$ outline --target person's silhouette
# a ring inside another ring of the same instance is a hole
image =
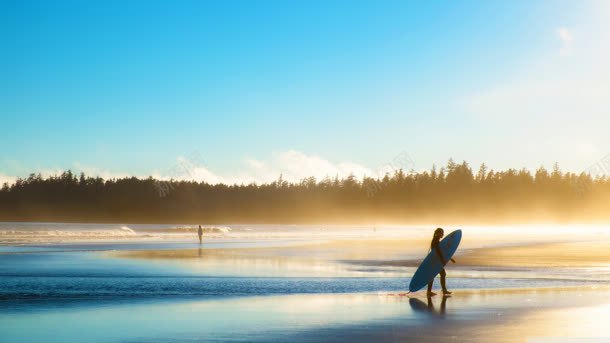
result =
[[[431,250],[434,250],[439,258],[443,266],[447,265],[447,261],[444,257],[440,249],[439,244],[441,239],[444,235],[444,230],[441,228],[437,228],[434,233],[433,238],[431,242]],[[442,292],[445,295],[451,294],[453,292],[448,291],[446,285],[446,272],[444,268],[440,271]],[[432,290],[434,279],[428,283],[427,295],[430,296],[437,295]],[[455,259],[451,258],[451,262],[455,263]]]
[[[198,236],[200,244],[202,244],[202,240],[203,232],[201,225],[199,225],[198,228]]]

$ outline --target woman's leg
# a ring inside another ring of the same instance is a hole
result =
[[[441,279],[441,284],[443,292],[444,293],[449,293],[446,286],[446,272],[443,267],[440,273]]]

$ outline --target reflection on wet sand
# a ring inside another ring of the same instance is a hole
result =
[[[152,302],[141,304],[128,304],[99,307],[82,307],[48,310],[42,306],[36,311],[0,313],[0,325],[8,341],[46,341],[48,331],[53,333],[53,340],[65,342],[75,341],[73,327],[92,333],[90,341],[112,341],[118,339],[132,342],[165,341],[263,341],[267,342],[290,341],[301,342],[324,341],[404,341],[433,342],[449,340],[463,342],[520,342],[531,338],[566,337],[610,337],[610,331],[606,321],[610,313],[610,291],[607,287],[560,291],[552,290],[545,291],[533,290],[479,296],[474,292],[466,296],[454,295],[451,299],[443,298],[432,299],[399,297],[386,294],[328,294],[249,297],[203,301]],[[23,325],[36,320],[36,330]]]
[[[357,277],[365,274],[348,266],[323,259],[313,257],[290,257],[279,255],[265,255],[258,249],[210,249],[200,248],[199,249],[167,250],[123,251],[106,253],[110,256],[142,260],[159,263],[179,269],[187,269],[196,273],[219,276],[290,277]]]
[[[433,318],[443,318],[446,313],[446,307],[447,301],[451,296],[445,295],[441,297],[440,310],[436,310],[434,304],[432,296],[427,297],[427,302],[425,303],[418,298],[413,297],[409,298],[409,304],[414,312],[418,312],[428,314]]]

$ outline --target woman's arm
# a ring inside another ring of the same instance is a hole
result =
[[[444,266],[445,264],[446,266],[447,262],[444,258],[440,249],[437,244],[437,247],[436,245],[435,250],[441,261]]]

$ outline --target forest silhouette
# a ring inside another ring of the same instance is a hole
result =
[[[458,163],[450,160],[445,167],[422,172],[397,170],[378,178],[366,177],[359,179],[352,175],[344,178],[330,177],[319,180],[311,177],[295,183],[287,182],[280,176],[278,180],[263,184],[231,185],[189,181],[162,181],[151,178],[141,179],[133,177],[106,180],[66,171],[61,174],[44,178],[39,174],[33,174],[10,185],[5,183],[0,190],[0,221],[118,222],[141,223],[313,223],[375,224],[436,223],[460,224],[542,222],[610,222],[610,177],[593,177],[587,173],[563,173],[556,163],[552,171],[541,167],[532,173],[525,169],[490,170],[483,164],[476,173],[466,162]]]

